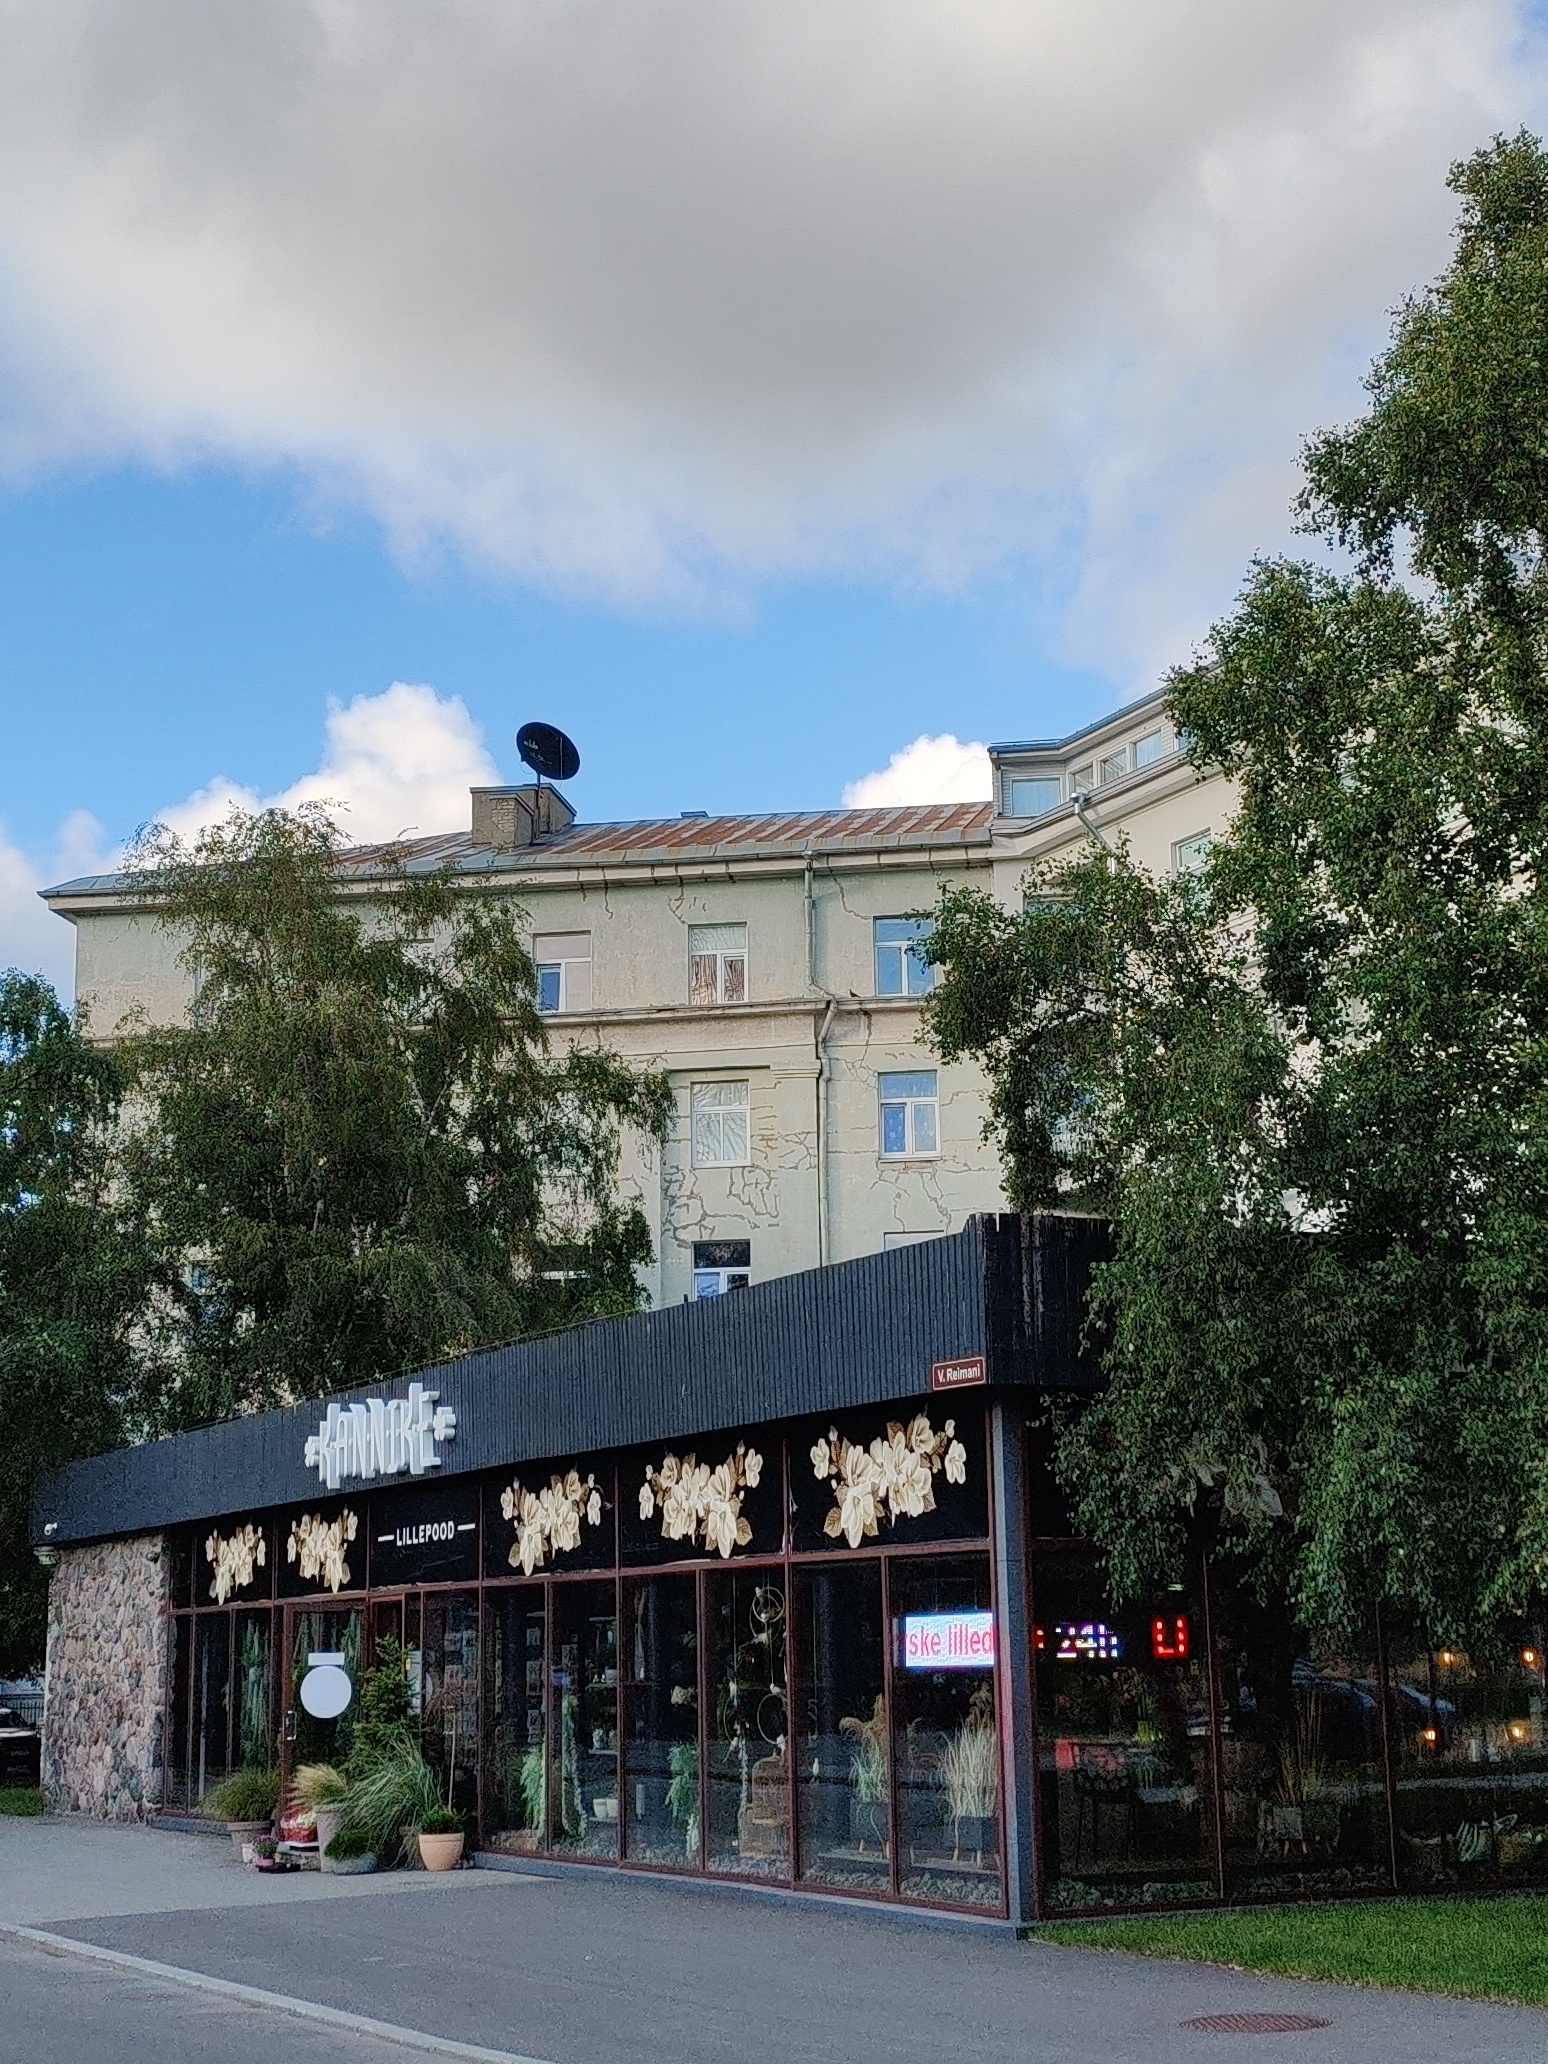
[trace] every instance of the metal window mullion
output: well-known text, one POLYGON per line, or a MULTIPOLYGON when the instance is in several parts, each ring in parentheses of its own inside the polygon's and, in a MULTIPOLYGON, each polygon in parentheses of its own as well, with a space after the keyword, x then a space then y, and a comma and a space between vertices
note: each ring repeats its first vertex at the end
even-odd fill
POLYGON ((891 1556, 883 1555, 881 1561, 881 1606, 883 1654, 883 1681, 885 1690, 889 1860, 889 1892, 892 1897, 899 1897, 901 1884, 901 1831, 896 1763, 894 1749, 897 1727, 895 1695, 890 1579, 891 1556))

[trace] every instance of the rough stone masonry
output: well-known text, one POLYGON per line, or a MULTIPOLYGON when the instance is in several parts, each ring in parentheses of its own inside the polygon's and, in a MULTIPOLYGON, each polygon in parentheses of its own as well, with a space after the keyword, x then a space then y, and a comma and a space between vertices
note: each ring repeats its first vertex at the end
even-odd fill
POLYGON ((162 1804, 164 1778, 163 1720, 168 1662, 169 1560, 161 1534, 151 1534, 61 1551, 50 1587, 42 1785, 50 1810, 79 1812, 106 1819, 141 1819, 162 1804))

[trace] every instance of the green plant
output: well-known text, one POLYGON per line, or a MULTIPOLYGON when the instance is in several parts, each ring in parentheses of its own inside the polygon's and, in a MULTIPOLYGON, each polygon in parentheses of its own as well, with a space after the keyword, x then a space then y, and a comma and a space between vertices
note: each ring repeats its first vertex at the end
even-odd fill
POLYGON ((850 1780, 857 1799, 868 1802, 879 1801, 885 1792, 885 1747, 886 1721, 884 1696, 877 1694, 869 1720, 848 1716, 840 1719, 840 1732, 855 1737, 855 1745, 851 1753, 850 1780))
POLYGON ((464 1816, 457 1810, 447 1806, 439 1806, 422 1815, 418 1824, 418 1832, 429 1835, 460 1834, 464 1832, 464 1816))
POLYGON ((35 1788, 0 1788, 0 1814, 15 1817, 36 1817, 43 1813, 43 1797, 41 1791, 35 1788))
POLYGON ((280 1783, 278 1771, 242 1768, 229 1776, 208 1795, 203 1803, 203 1810, 210 1817, 235 1823, 267 1821, 271 1819, 279 1803, 280 1783))
POLYGON ((1281 1804, 1286 1808, 1302 1807, 1309 1796, 1320 1790, 1326 1782, 1326 1771, 1321 1755, 1321 1700, 1314 1696, 1297 1700, 1295 1732, 1293 1739, 1279 1743, 1278 1756, 1280 1776, 1278 1796, 1281 1804))
POLYGON ((318 1763, 300 1765, 292 1775, 291 1794, 296 1804, 314 1816, 318 1807, 341 1805, 349 1792, 348 1781, 343 1773, 331 1764, 318 1763))
POLYGON ((403 1850, 405 1836, 422 1827, 425 1817, 442 1809, 439 1774, 427 1763, 416 1741, 402 1739, 352 1782, 344 1806, 344 1826, 361 1834, 374 1854, 384 1863, 395 1861, 403 1850))
POLYGON ((273 1860, 278 1855, 278 1842, 271 1837, 259 1837, 252 1845, 254 1857, 267 1861, 273 1860))
POLYGON ((544 1823, 545 1791, 545 1756, 543 1740, 527 1747, 521 1758, 519 1781, 526 1827, 541 1830, 544 1823))
POLYGON ((269 1736, 270 1685, 271 1681, 269 1641, 250 1620, 243 1628, 241 1654, 240 1745, 243 1766, 257 1768, 265 1762, 273 1751, 269 1736))
POLYGON ((384 1761, 389 1761, 408 1745, 417 1749, 418 1726, 410 1695, 407 1658, 400 1642, 390 1635, 379 1642, 376 1664, 364 1674, 356 1704, 354 1730, 346 1770, 350 1783, 358 1782, 384 1761))
POLYGON ((684 1831, 686 1850, 697 1853, 699 1837, 699 1752, 696 1740, 673 1744, 668 1755, 670 1776, 666 1794, 666 1806, 672 1818, 684 1831))
POLYGON ((339 1830, 328 1844, 324 1853, 329 1860, 344 1861, 375 1853, 368 1837, 360 1830, 346 1825, 339 1830))

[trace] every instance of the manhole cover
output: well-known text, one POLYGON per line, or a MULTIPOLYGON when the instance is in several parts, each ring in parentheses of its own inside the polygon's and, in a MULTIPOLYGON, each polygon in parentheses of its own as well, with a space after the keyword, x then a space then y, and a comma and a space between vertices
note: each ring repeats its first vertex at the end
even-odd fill
POLYGON ((1184 2029, 1211 2033, 1242 2034, 1304 2032, 1328 2027, 1332 2025, 1327 2019, 1305 2015, 1267 2012, 1263 2013, 1226 2013, 1206 2015, 1184 2021, 1181 2025, 1184 2029))

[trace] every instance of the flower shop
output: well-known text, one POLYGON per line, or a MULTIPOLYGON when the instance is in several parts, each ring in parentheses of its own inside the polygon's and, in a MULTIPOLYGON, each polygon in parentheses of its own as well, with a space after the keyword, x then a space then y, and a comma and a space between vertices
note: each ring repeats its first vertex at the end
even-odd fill
POLYGON ((975 1218, 960 1235, 687 1304, 482 1352, 349 1397, 249 1418, 73 1465, 41 1487, 33 1537, 53 1564, 43 1782, 55 1807, 112 1815, 191 1816, 237 1773, 273 1772, 283 1799, 298 1770, 347 1766, 362 1684, 381 1655, 400 1659, 424 1757, 484 1867, 650 1869, 950 1910, 1019 1926, 1042 1914, 1534 1881, 1548 1871, 1548 1759, 1542 1629, 1527 1621, 1492 1630, 1475 1653, 1428 1649, 1419 1629, 1374 1627, 1364 1643, 1325 1641, 1206 1562, 1145 1600, 1112 1606, 1091 1547, 1072 1537, 1047 1461, 1047 1400, 1094 1385, 1080 1335, 1085 1285, 1106 1236, 1094 1220, 975 1218))

